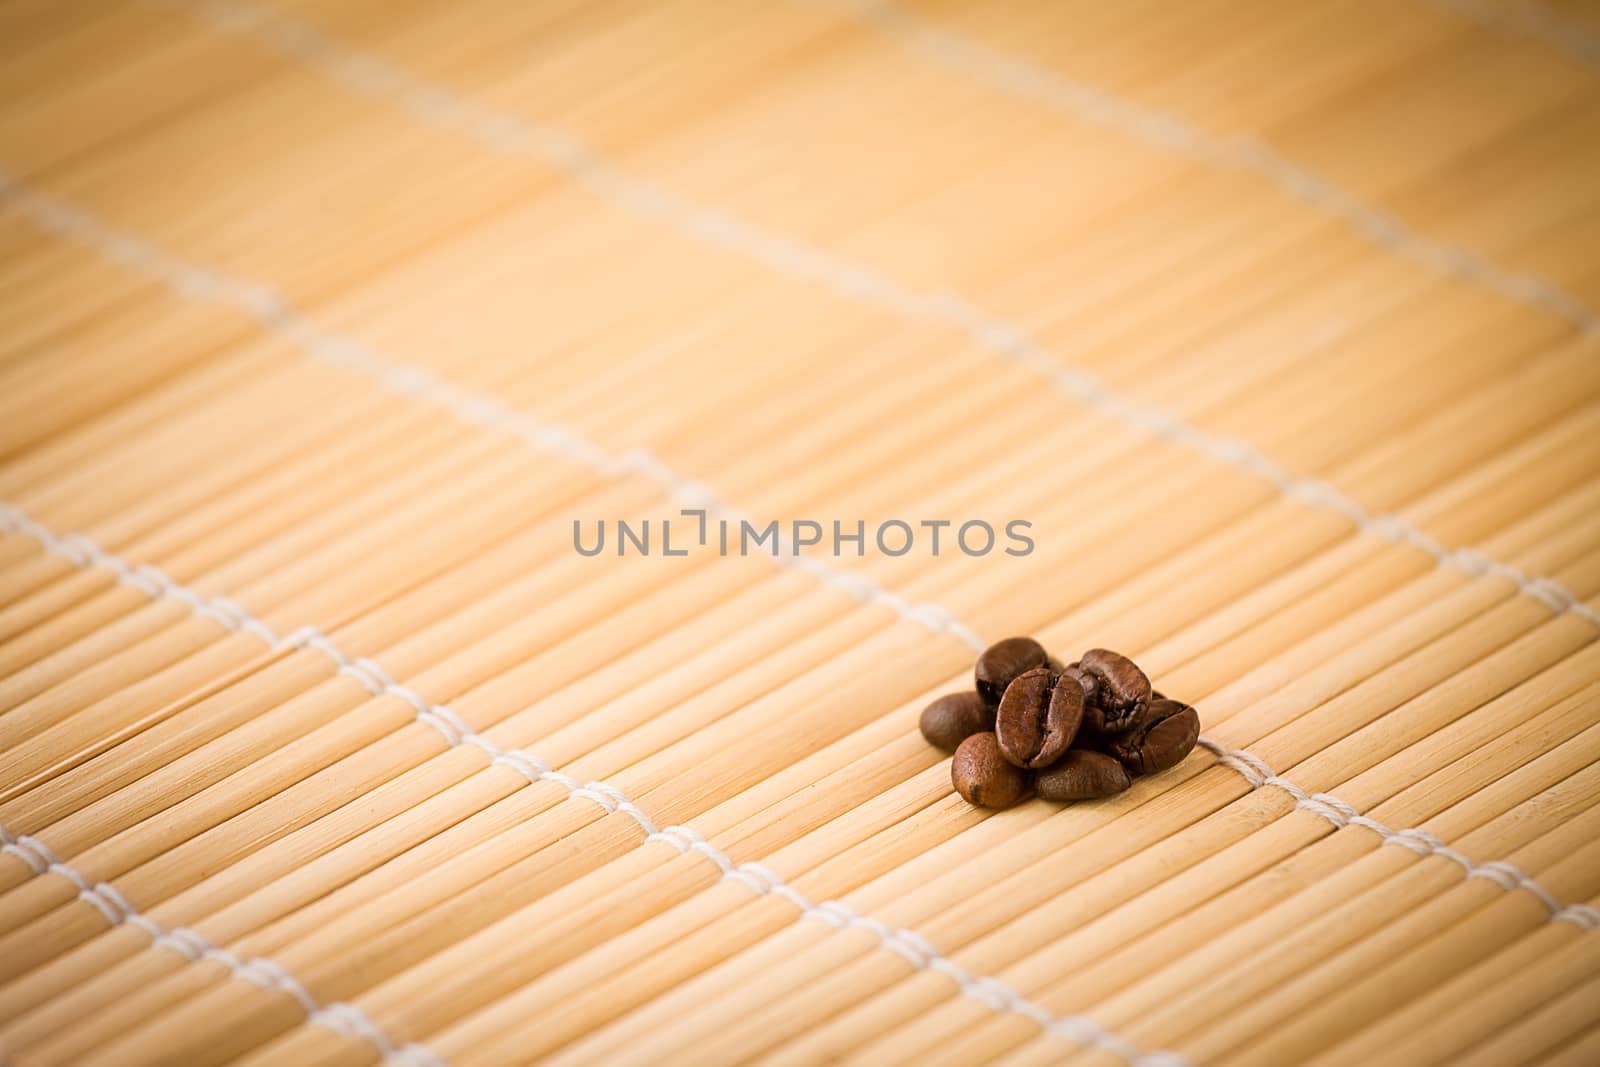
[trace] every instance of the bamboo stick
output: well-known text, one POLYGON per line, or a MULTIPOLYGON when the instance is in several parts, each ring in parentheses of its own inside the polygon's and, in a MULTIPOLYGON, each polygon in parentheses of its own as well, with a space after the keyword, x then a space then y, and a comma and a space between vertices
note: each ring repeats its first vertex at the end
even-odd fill
POLYGON ((1436 1060, 1452 1056, 1536 1010, 1537 1004, 1554 999, 1592 973, 1593 940, 1572 924, 1549 924, 1444 984, 1465 993, 1457 1003, 1445 1005, 1434 990, 1387 1016, 1379 1026, 1365 1028, 1354 1040, 1346 1040, 1331 1048, 1324 1058, 1332 1059, 1353 1054, 1358 1046, 1372 1047, 1371 1041, 1384 1031, 1399 1038, 1393 1046, 1402 1056, 1415 1047, 1418 1055, 1436 1060), (1411 1018, 1411 1031, 1406 1033, 1404 1019, 1411 1018), (1494 997, 1482 995, 1492 987, 1494 997), (1427 1040, 1419 1040, 1424 1032, 1430 1035, 1427 1040))
MULTIPOLYGON (((1395 827, 1421 826, 1475 861, 1512 861, 1563 902, 1592 901, 1594 628, 1537 576, 1591 603, 1600 587, 1593 446, 1600 372, 1580 324, 1591 285, 1590 80, 1549 48, 1421 5, 987 11, 960 5, 906 14, 799 3, 733 21, 696 0, 620 14, 576 5, 390 11, 352 0, 313 13, 336 47, 366 48, 468 101, 443 105, 313 48, 183 6, 77 15, 27 1, 10 7, 0 156, 26 181, 0 211, 6 303, 24 326, 0 342, 0 491, 45 524, 243 604, 277 635, 309 623, 493 740, 625 791, 656 824, 688 823, 735 863, 759 859, 802 893, 923 934, 972 976, 991 975, 1053 1014, 1081 1011, 1139 1046, 1258 1062, 1411 1049, 1488 1061, 1581 1056, 1593 1028, 1588 940, 1536 900, 1302 810, 1203 753, 1111 802, 983 815, 950 796, 945 765, 914 733, 920 704, 966 682, 971 652, 877 597, 857 609, 838 589, 758 560, 579 560, 565 549, 571 517, 670 515, 681 475, 755 517, 1029 516, 1040 541, 1030 560, 871 556, 825 562, 991 637, 1031 630, 1056 650, 1107 644, 1134 652, 1167 691, 1199 700, 1208 734, 1395 827), (575 131, 618 167, 670 191, 661 201, 475 119, 479 105, 575 131), (611 457, 645 448, 673 473, 616 476, 582 447, 556 459, 497 429, 487 410, 558 421, 611 457), (409 396, 316 355, 335 333, 468 393, 409 396), (1067 364, 1217 436, 1163 440, 1148 418, 1050 372, 1067 364), (1259 142, 1335 185, 1299 189, 1240 145, 1259 142), (1194 152, 1143 105, 1180 111, 1223 150, 1194 152), (1461 545, 1523 569, 1474 577, 1435 556, 1461 545), (239 301, 259 281, 281 289, 292 318, 239 301), (963 59, 988 46, 1035 64, 1032 72, 963 59), (91 219, 76 230, 31 198, 34 189, 91 219), (1454 102, 1491 77, 1499 90, 1466 115, 1454 102), (1058 68, 1090 92, 1039 90, 1058 68), (1015 348, 1013 323, 1047 347, 1015 348)), ((276 650, 17 537, 0 538, 0 823, 38 837, 87 879, 109 879, 152 921, 285 966, 315 1003, 348 1002, 385 1031, 379 1043, 312 1023, 290 993, 242 982, 216 957, 194 963, 107 919, 19 848, 0 856, 0 1041, 23 1063, 376 1063, 382 1041, 424 1040, 453 1063, 780 1059, 1059 1061, 1071 1046, 917 968, 858 926, 837 932, 552 784, 528 780, 426 727, 394 693, 375 697, 316 650, 276 650)))

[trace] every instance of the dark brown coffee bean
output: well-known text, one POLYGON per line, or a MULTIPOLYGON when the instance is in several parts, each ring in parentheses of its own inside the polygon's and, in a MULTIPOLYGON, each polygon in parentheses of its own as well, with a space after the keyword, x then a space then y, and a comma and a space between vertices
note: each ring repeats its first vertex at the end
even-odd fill
POLYGON ((1134 727, 1126 733, 1112 739, 1106 747, 1132 774, 1149 774, 1165 770, 1181 762, 1194 749, 1199 733, 1199 718, 1194 708, 1175 700, 1163 699, 1150 702, 1134 727))
POLYGON ((1098 683, 1075 662, 1065 667, 1060 673, 1073 678, 1078 681, 1083 692, 1086 704, 1092 702, 1098 690, 1098 683))
POLYGON ((1016 677, 1029 670, 1044 664, 1048 657, 1046 650, 1030 637, 1014 637, 1000 641, 986 649, 978 658, 975 669, 975 688, 988 708, 995 709, 1007 687, 1016 677))
POLYGON ((1001 809, 1009 807, 1021 800, 1028 793, 1031 775, 1008 761, 1001 753, 994 732, 982 732, 966 738, 956 750, 951 767, 952 782, 957 792, 970 803, 987 808, 1001 809))
POLYGON ((990 731, 994 729, 994 713, 985 706, 974 690, 942 696, 928 705, 922 713, 920 720, 920 728, 923 735, 930 743, 947 752, 953 752, 963 740, 975 733, 990 731))
POLYGON ((1148 678, 1132 661, 1118 653, 1102 649, 1093 649, 1083 655, 1079 666, 1097 682, 1097 688, 1093 701, 1100 714, 1092 723, 1100 732, 1114 734, 1129 730, 1150 699, 1151 687, 1148 678))
POLYGON ((1026 769, 1051 765, 1065 753, 1076 736, 1083 717, 1084 705, 1082 688, 1075 678, 1054 673, 1047 667, 1037 667, 1018 676, 1005 691, 997 712, 995 730, 1001 752, 1011 762, 1026 769))
POLYGON ((1036 791, 1041 798, 1054 801, 1067 801, 1102 798, 1119 793, 1129 787, 1131 778, 1116 758, 1092 750, 1079 748, 1069 751, 1064 758, 1054 765, 1038 773, 1035 780, 1036 791))

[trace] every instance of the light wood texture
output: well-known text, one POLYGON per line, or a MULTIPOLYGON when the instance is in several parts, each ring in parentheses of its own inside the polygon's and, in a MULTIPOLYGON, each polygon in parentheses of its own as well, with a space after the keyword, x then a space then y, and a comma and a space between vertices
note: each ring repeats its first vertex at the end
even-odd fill
POLYGON ((802 0, 763 5, 151 0, 125 5, 0 0, 0 828, 0 1057, 15 1065, 724 1064, 1589 1064, 1600 1041, 1600 167, 1600 9, 1579 0, 1127 4, 802 0), (924 703, 969 681, 975 643, 1028 632, 1068 659, 1092 645, 1122 649, 1199 710, 1211 748, 1105 802, 980 812, 951 794, 947 763, 915 730, 924 703), (737 551, 738 519, 820 522, 824 544, 780 559, 737 551), (600 519, 653 525, 651 555, 574 552, 600 519), (919 529, 910 552, 882 551, 871 532, 897 518, 919 529), (1003 532, 981 559, 954 541, 969 518, 1003 532), (831 552, 832 522, 867 527, 865 551, 831 552), (1030 521, 1031 554, 1005 555, 1008 520, 1030 521), (678 509, 709 500, 710 547, 678 509), (734 551, 717 552, 717 519, 733 516, 734 551), (935 554, 924 520, 952 520, 935 554))

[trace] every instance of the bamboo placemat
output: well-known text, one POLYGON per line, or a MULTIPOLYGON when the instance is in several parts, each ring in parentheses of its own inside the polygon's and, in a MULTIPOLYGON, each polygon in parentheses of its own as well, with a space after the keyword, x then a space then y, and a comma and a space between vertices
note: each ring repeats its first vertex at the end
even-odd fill
POLYGON ((887 1064, 1595 1064, 1600 1043, 1600 9, 1586 3, 1351 0, 1017 4, 788 0, 774 5, 200 0, 98 5, 9 0, 0 9, 0 779, 0 1047, 14 1064, 887 1064), (1109 801, 981 812, 951 793, 948 761, 916 733, 921 706, 965 683, 985 642, 1027 632, 1068 659, 1092 645, 1123 649, 1202 713, 1202 748, 1109 801), (970 522, 1026 521, 1033 551, 969 553, 953 539, 970 522), (576 552, 603 520, 655 527, 651 553, 576 552), (736 546, 660 543, 695 526, 732 527, 736 546), (737 534, 776 519, 781 540, 741 554, 737 534))

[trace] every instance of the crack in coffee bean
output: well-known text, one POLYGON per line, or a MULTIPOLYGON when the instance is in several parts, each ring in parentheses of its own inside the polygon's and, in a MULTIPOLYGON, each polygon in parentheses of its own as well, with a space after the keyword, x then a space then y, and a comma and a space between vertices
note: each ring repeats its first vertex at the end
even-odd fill
POLYGON ((1123 732, 1130 728, 1151 698, 1151 685, 1145 673, 1126 657, 1118 653, 1102 649, 1094 649, 1085 653, 1079 662, 1082 670, 1096 681, 1096 691, 1092 705, 1098 714, 1091 716, 1091 726, 1099 733, 1114 734, 1123 732))
POLYGON ((1034 769, 1051 765, 1063 755, 1077 735, 1084 713, 1083 691, 1077 680, 1052 671, 1047 667, 1037 667, 1018 676, 1005 691, 997 712, 995 729, 1001 753, 1019 767, 1034 769))
POLYGON ((1073 678, 1078 682, 1082 690, 1086 705, 1093 702, 1098 690, 1098 684, 1095 679, 1082 669, 1079 663, 1075 662, 1064 667, 1060 673, 1073 678))
POLYGON ((1089 749, 1078 748, 1070 751, 1057 763, 1039 772, 1035 778, 1035 790, 1041 798, 1054 801, 1066 801, 1098 799, 1114 795, 1128 789, 1132 781, 1121 762, 1111 756, 1089 749))
POLYGON ((1045 664, 1049 657, 1045 650, 1037 641, 1027 637, 1014 637, 1000 641, 986 649, 978 658, 974 672, 976 691, 988 708, 996 709, 1004 692, 1014 679, 1027 671, 1045 664))
POLYGON ((1001 809, 1009 807, 1025 797, 1030 787, 1031 775, 1002 756, 995 733, 981 732, 966 738, 957 749, 952 761, 951 778, 956 791, 970 803, 987 808, 1001 809))
POLYGON ((968 737, 976 733, 993 731, 995 723, 995 713, 986 707, 976 691, 967 691, 943 696, 930 703, 922 713, 919 724, 922 734, 930 743, 947 752, 952 752, 968 737))
POLYGON ((1132 729, 1127 733, 1114 739, 1108 746, 1109 751, 1134 774, 1151 774, 1167 769, 1182 761, 1196 745, 1199 732, 1198 714, 1193 707, 1171 699, 1150 701, 1132 729))

